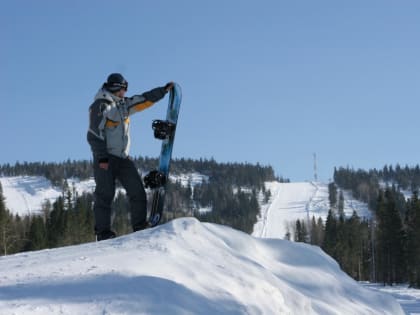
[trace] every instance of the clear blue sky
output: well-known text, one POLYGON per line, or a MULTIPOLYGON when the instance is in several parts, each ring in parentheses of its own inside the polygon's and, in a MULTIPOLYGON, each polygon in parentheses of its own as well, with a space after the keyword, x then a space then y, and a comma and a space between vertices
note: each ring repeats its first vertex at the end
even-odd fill
MULTIPOLYGON (((256 162, 272 165, 278 174, 294 181, 313 179, 313 152, 318 156, 318 177, 323 180, 331 178, 334 166, 352 166, 356 168, 382 167, 386 164, 419 164, 420 71, 420 1, 222 1, 161 1, 81 1, 28 1, 16 0, 3 3, 0 13, 0 86, 3 117, 0 127, 0 164, 28 161, 62 161, 68 159, 90 159, 91 153, 86 141, 88 110, 94 95, 110 72, 122 72, 129 81, 129 94, 140 93, 173 80, 183 87, 183 100, 174 151, 174 157, 199 158, 212 158, 222 162, 256 162)), ((165 117, 167 99, 132 118, 132 155, 158 156, 160 145, 153 137, 150 126, 153 119, 165 117)))

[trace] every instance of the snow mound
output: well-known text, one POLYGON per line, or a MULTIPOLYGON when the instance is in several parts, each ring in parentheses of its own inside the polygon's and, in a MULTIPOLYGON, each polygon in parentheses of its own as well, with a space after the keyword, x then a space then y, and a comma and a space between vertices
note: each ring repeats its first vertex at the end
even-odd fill
POLYGON ((259 239, 224 226, 200 222, 192 218, 182 218, 158 227, 106 241, 37 252, 19 254, 0 258, 0 314, 216 314, 352 314, 404 314, 398 303, 387 295, 364 288, 341 271, 335 261, 321 251, 318 247, 276 239, 259 239))

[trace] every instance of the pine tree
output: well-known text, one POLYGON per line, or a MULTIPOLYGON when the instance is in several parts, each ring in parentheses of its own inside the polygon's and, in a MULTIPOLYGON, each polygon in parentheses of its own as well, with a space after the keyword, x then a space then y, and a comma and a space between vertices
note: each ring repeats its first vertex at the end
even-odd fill
POLYGON ((313 216, 311 221, 310 236, 310 243, 313 245, 321 246, 322 245, 323 235, 323 225, 321 217, 320 219, 319 217, 317 221, 315 218, 315 216, 313 216))
POLYGON ((67 216, 66 223, 64 239, 64 244, 68 245, 79 244, 90 241, 94 241, 94 228, 93 217, 93 213, 90 208, 89 203, 91 204, 92 199, 87 193, 76 199, 71 209, 66 210, 66 218, 67 216))
POLYGON ((333 182, 328 185, 329 193, 329 197, 330 207, 332 208, 336 208, 337 206, 337 187, 334 182, 333 182))
POLYGON ((343 216, 345 215, 344 212, 344 197, 343 192, 341 189, 339 194, 338 209, 338 214, 339 216, 343 216))
POLYGON ((129 203, 127 199, 126 195, 120 192, 115 199, 112 206, 113 211, 112 214, 112 224, 113 228, 117 235, 121 235, 126 234, 132 231, 131 225, 130 224, 129 203))
POLYGON ((378 223, 377 241, 378 245, 378 264, 379 280, 386 284, 401 283, 405 277, 405 265, 403 247, 404 249, 404 237, 402 223, 395 201, 395 197, 392 190, 387 188, 385 192, 380 194, 378 201, 378 207, 376 212, 378 223))
POLYGON ((407 249, 406 253, 407 257, 408 280, 411 287, 420 288, 420 201, 418 197, 417 193, 414 193, 411 199, 409 200, 407 212, 405 220, 407 235, 407 249))
POLYGON ((48 244, 48 247, 52 248, 53 247, 57 247, 63 245, 63 241, 65 237, 67 215, 64 209, 64 199, 60 196, 53 204, 53 209, 50 213, 50 215, 47 221, 46 228, 48 244))
POLYGON ((308 238, 308 232, 304 220, 298 220, 296 221, 295 232, 295 241, 298 242, 307 242, 308 238))
POLYGON ((268 203, 271 197, 271 191, 269 190, 265 190, 267 191, 263 192, 264 196, 264 203, 268 203))
POLYGON ((335 258, 337 258, 337 254, 336 250, 338 238, 337 227, 337 220, 332 210, 330 208, 326 221, 325 228, 324 241, 323 239, 322 249, 328 254, 335 258))
POLYGON ((78 209, 78 219, 79 227, 80 243, 85 242, 89 242, 94 241, 95 237, 94 236, 94 219, 92 206, 93 198, 92 194, 84 194, 77 199, 75 208, 78 209))
POLYGON ((362 229, 362 224, 360 219, 355 210, 352 215, 346 222, 347 229, 348 257, 346 257, 349 262, 349 274, 357 280, 361 280, 363 276, 362 266, 363 264, 363 239, 368 237, 366 231, 362 229))
POLYGON ((4 200, 5 200, 4 196, 3 195, 3 189, 0 181, 0 224, 4 224, 5 221, 8 215, 5 204, 4 200))
POLYGON ((40 216, 34 216, 33 218, 32 216, 32 221, 29 232, 28 239, 27 243, 25 247, 25 250, 38 250, 43 249, 47 247, 47 238, 46 229, 43 218, 40 216))
POLYGON ((346 259, 349 253, 348 243, 347 240, 348 231, 344 215, 340 214, 336 223, 337 239, 335 249, 335 257, 338 262, 339 262, 341 267, 347 272, 351 269, 348 266, 349 263, 347 259, 346 259))
POLYGON ((8 242, 9 232, 9 226, 10 222, 9 218, 9 214, 7 210, 5 205, 2 186, 0 181, 0 240, 1 250, 3 255, 7 255, 8 242))
POLYGON ((10 213, 6 207, 4 200, 3 191, 2 187, 0 182, 0 254, 7 255, 16 252, 19 248, 19 244, 22 240, 19 234, 20 230, 14 221, 14 217, 10 213))
POLYGON ((324 240, 325 232, 325 227, 323 221, 321 217, 319 217, 317 221, 317 230, 319 235, 317 237, 319 241, 318 246, 322 246, 324 240))

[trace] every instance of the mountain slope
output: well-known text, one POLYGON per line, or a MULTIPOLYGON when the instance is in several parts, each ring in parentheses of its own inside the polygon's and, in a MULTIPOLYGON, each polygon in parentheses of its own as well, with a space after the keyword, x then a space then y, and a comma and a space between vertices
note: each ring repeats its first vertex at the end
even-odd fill
POLYGON ((144 231, 102 242, 2 257, 0 259, 0 314, 212 314, 352 314, 404 314, 399 305, 387 296, 363 288, 341 271, 335 261, 325 254, 317 247, 280 240, 258 239, 224 226, 201 223, 195 219, 178 219, 154 229, 144 231))
MULTIPOLYGON (((11 213, 21 215, 21 216, 39 214, 45 201, 53 202, 59 197, 63 195, 63 191, 62 187, 58 187, 53 185, 50 180, 42 176, 0 176, 0 183, 2 187, 6 206, 11 213)), ((172 182, 179 181, 183 187, 190 185, 193 187, 204 182, 208 181, 208 176, 197 173, 188 173, 179 175, 169 175, 172 182)), ((93 193, 95 186, 95 182, 93 178, 82 181, 76 178, 68 178, 67 183, 72 192, 74 190, 81 196, 84 192, 93 193)), ((121 191, 125 193, 124 189, 118 187, 116 191, 121 191)))
MULTIPOLYGON (((296 220, 311 220, 314 215, 316 219, 320 217, 325 221, 330 208, 329 199, 328 185, 323 183, 314 182, 281 183, 279 182, 270 182, 266 184, 266 189, 270 190, 272 196, 269 202, 261 207, 261 212, 257 222, 254 227, 253 235, 259 237, 284 239, 287 232, 292 232, 295 224, 296 220)), ((360 217, 370 217, 370 211, 365 203, 353 199, 350 192, 344 192, 345 201, 344 204, 344 213, 349 216, 356 211, 360 217)))
MULTIPOLYGON (((49 180, 42 176, 15 176, 13 177, 0 177, 0 181, 5 199, 6 207, 14 214, 24 215, 39 214, 42 208, 42 204, 46 201, 54 202, 58 197, 63 195, 63 192, 61 188, 53 186, 49 180)), ((91 192, 94 190, 95 184, 93 179, 82 181, 73 178, 67 180, 69 187, 74 188, 80 195, 84 192, 91 192)))

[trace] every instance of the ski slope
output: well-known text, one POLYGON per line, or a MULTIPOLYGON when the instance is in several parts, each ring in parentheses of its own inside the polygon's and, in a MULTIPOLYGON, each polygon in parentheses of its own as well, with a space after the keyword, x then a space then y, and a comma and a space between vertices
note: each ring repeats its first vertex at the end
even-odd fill
POLYGON ((220 314, 231 315, 247 314, 346 315, 362 314, 403 315, 403 311, 398 303, 388 295, 364 288, 341 271, 336 262, 316 247, 305 244, 279 240, 260 239, 224 226, 202 223, 192 218, 182 218, 158 227, 103 242, 19 254, 0 258, 0 314, 30 315, 61 314, 137 314, 194 314, 211 315, 220 314))
MULTIPOLYGON (((261 212, 257 222, 254 227, 253 235, 258 237, 269 238, 285 238, 286 233, 292 232, 297 219, 309 222, 313 216, 317 219, 321 217, 325 222, 330 208, 329 201, 328 184, 316 182, 306 182, 288 183, 270 182, 266 184, 266 189, 270 190, 271 194, 271 198, 268 203, 261 206, 261 212)), ((346 216, 351 216, 354 210, 361 217, 370 217, 370 212, 366 204, 352 198, 350 192, 343 192, 344 196, 344 212, 346 216)))

